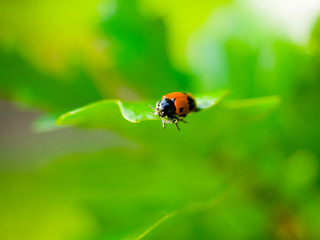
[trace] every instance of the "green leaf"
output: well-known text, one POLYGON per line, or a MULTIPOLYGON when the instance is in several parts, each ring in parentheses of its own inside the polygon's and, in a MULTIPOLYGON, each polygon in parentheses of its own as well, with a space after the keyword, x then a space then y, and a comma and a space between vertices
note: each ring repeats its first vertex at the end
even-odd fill
POLYGON ((267 97, 253 98, 246 99, 232 100, 226 101, 222 106, 223 108, 231 110, 240 110, 240 111, 250 115, 253 114, 266 113, 271 111, 277 107, 281 102, 281 98, 278 96, 265 96, 267 97))
POLYGON ((177 211, 173 211, 163 217, 155 223, 141 234, 134 240, 140 240, 150 233, 153 230, 157 227, 162 223, 169 219, 177 213, 177 211))
POLYGON ((209 108, 219 103, 229 92, 229 90, 223 89, 219 90, 217 90, 206 93, 199 95, 197 95, 195 96, 197 104, 197 109, 200 110, 204 110, 209 108))
POLYGON ((55 115, 45 114, 44 115, 35 120, 31 125, 31 128, 32 132, 37 133, 42 133, 54 131, 60 129, 64 127, 62 126, 57 126, 56 123, 56 117, 55 115))
POLYGON ((222 203, 222 201, 229 197, 235 190, 239 188, 239 184, 243 183, 243 180, 247 178, 247 174, 244 174, 243 176, 237 179, 234 179, 232 183, 228 183, 228 185, 223 186, 220 191, 215 192, 215 194, 207 200, 195 202, 191 202, 179 209, 172 211, 161 218, 136 237, 134 240, 139 240, 144 239, 144 237, 164 223, 177 215, 182 215, 183 218, 187 218, 202 212, 210 212, 220 204, 222 203))
POLYGON ((14 51, 7 51, 0 49, 0 97, 2 97, 24 103, 24 104, 38 107, 53 115, 57 116, 70 109, 79 107, 88 102, 96 101, 102 99, 102 96, 86 72, 78 66, 73 70, 77 73, 72 75, 58 76, 40 71, 29 62, 14 51))
MULTIPOLYGON (((128 102, 117 100, 104 100, 102 101, 96 102, 83 107, 64 114, 57 119, 57 124, 61 125, 68 124, 77 124, 88 123, 96 125, 100 125, 102 123, 115 121, 119 113, 119 109, 123 118, 131 122, 135 123, 147 120, 156 120, 160 118, 151 114, 152 110, 149 105, 154 105, 156 101, 132 102, 128 102)), ((203 94, 195 95, 199 110, 204 110, 209 108, 217 104, 228 94, 228 90, 223 89, 221 90, 217 90, 203 94)))
POLYGON ((192 78, 188 75, 175 68, 172 64, 169 55, 167 29, 164 21, 160 18, 148 18, 141 14, 139 1, 131 0, 114 0, 113 3, 115 7, 113 12, 108 11, 104 17, 104 20, 101 25, 101 31, 108 40, 110 46, 112 57, 114 60, 114 71, 120 73, 120 77, 127 87, 135 92, 139 93, 146 98, 150 98, 164 92, 171 92, 175 89, 179 89, 179 91, 185 91, 193 87, 192 78))

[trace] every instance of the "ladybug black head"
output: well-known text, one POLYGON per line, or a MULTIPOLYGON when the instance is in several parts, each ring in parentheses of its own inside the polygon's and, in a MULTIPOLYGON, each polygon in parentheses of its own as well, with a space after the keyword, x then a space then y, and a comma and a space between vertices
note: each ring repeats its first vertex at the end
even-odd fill
POLYGON ((156 109, 158 114, 162 117, 169 116, 173 116, 175 114, 176 110, 176 108, 174 102, 175 99, 170 99, 164 98, 159 102, 158 101, 157 105, 156 109))

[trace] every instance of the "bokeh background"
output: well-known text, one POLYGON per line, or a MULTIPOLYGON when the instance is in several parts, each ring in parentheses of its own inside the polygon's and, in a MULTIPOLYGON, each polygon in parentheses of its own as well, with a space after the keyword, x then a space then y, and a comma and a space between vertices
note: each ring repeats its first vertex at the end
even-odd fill
POLYGON ((215 0, 185 1, 149 0, 93 0, 89 1, 49 0, 0 0, 0 239, 6 240, 167 239, 320 239, 320 180, 319 176, 320 144, 320 2, 316 0, 215 0), (185 91, 199 93, 222 88, 231 89, 228 98, 212 109, 187 116, 188 125, 181 125, 181 134, 171 125, 163 132, 160 121, 150 121, 134 124, 123 119, 120 113, 103 114, 113 123, 104 125, 92 122, 83 126, 57 126, 54 121, 63 113, 102 99, 118 99, 132 101, 151 99, 157 100, 164 94, 174 91, 185 91), (271 106, 256 97, 275 96, 282 101, 271 106), (230 100, 248 99, 235 106, 230 100))

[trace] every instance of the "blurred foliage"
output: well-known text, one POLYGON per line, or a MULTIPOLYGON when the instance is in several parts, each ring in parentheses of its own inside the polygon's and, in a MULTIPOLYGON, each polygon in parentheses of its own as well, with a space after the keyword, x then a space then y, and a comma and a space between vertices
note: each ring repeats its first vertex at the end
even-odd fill
POLYGON ((19 239, 205 239, 320 239, 319 176, 320 136, 318 104, 320 100, 320 21, 316 24, 307 47, 298 45, 276 31, 276 26, 271 27, 241 1, 155 1, 114 0, 85 2, 31 0, 26 2, 16 1, 0 2, 0 97, 21 105, 35 107, 44 113, 32 126, 38 132, 58 130, 54 120, 65 112, 74 111, 60 118, 60 123, 79 124, 86 133, 99 128, 101 132, 110 131, 109 140, 103 145, 100 138, 90 139, 91 144, 81 145, 76 138, 70 140, 70 150, 66 153, 59 151, 64 134, 46 147, 60 153, 44 157, 34 154, 44 143, 26 141, 29 151, 21 151, 20 146, 13 146, 21 163, 34 157, 32 166, 17 169, 6 160, 5 147, 0 145, 0 239, 10 240, 19 239), (153 116, 147 115, 149 103, 154 104, 164 94, 174 91, 187 91, 199 96, 199 104, 203 98, 202 94, 224 88, 230 89, 230 95, 218 105, 205 111, 194 113, 187 117, 188 124, 181 126, 181 134, 171 125, 163 132, 160 121, 144 121, 134 124, 121 117, 118 104, 122 106, 122 114, 132 120, 139 121, 153 116), (100 147, 92 150, 92 144, 100 147))

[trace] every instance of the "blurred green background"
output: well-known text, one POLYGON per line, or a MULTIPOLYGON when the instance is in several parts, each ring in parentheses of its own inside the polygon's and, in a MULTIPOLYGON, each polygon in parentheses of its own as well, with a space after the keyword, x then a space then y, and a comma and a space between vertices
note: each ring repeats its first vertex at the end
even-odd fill
POLYGON ((319 174, 320 152, 320 20, 320 4, 317 0, 299 1, 218 0, 214 1, 106 0, 79 1, 1 0, 0 6, 0 240, 127 239, 289 239, 320 239, 320 181, 319 174), (204 92, 227 87, 231 91, 226 99, 212 109, 192 114, 187 119, 188 125, 180 124, 180 133, 171 125, 163 132, 160 121, 133 123, 126 121, 118 111, 101 113, 109 122, 104 124, 93 122, 80 126, 56 126, 55 121, 61 114, 102 99, 118 99, 130 101, 157 100, 163 95, 173 91, 204 92), (281 99, 281 104, 272 104, 255 98, 273 95, 281 99), (237 105, 239 99, 249 99, 237 105))

